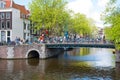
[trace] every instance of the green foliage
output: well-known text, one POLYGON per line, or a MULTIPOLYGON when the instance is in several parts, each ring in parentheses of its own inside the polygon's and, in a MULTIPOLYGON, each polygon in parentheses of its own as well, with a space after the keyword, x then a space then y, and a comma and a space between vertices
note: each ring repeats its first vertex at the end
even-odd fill
POLYGON ((92 26, 92 22, 91 24, 90 19, 88 19, 85 15, 78 13, 74 15, 72 19, 73 25, 73 27, 72 27, 75 32, 79 34, 90 34, 92 29, 91 30, 92 26))
POLYGON ((32 4, 31 2, 29 9, 30 8, 31 15, 30 16, 30 20, 35 24, 34 29, 36 30, 40 30, 42 28, 46 29, 50 29, 51 32, 57 35, 65 34, 63 33, 66 31, 73 32, 79 34, 90 34, 92 29, 91 29, 93 25, 93 24, 85 15, 81 14, 73 14, 71 17, 72 10, 67 10, 65 7, 67 3, 66 1, 68 0, 32 0, 32 4))
POLYGON ((63 0, 33 0, 31 4, 30 5, 30 10, 31 14, 30 19, 34 24, 35 22, 36 27, 35 25, 35 29, 39 30, 39 29, 43 27, 46 28, 52 28, 56 26, 57 25, 62 25, 63 21, 64 21, 64 17, 66 17, 63 15, 67 15, 65 13, 65 9, 64 9, 66 2, 63 0))
POLYGON ((117 2, 116 4, 117 0, 112 0, 109 2, 104 15, 104 20, 106 24, 110 24, 111 26, 109 28, 105 28, 105 33, 108 39, 114 41, 115 45, 116 43, 116 48, 120 49, 120 8, 117 4, 117 2))

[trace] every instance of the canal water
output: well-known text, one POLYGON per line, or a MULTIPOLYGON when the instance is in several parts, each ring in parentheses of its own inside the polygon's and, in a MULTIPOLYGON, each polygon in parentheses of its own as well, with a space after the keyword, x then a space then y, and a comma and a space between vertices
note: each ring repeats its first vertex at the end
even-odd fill
POLYGON ((119 63, 115 63, 115 54, 112 53, 113 50, 109 49, 91 48, 92 49, 86 48, 80 48, 82 49, 77 48, 79 49, 74 49, 71 51, 65 51, 65 52, 60 54, 57 58, 46 59, 46 60, 35 59, 13 60, 0 60, 0 80, 120 80, 120 67, 119 63))

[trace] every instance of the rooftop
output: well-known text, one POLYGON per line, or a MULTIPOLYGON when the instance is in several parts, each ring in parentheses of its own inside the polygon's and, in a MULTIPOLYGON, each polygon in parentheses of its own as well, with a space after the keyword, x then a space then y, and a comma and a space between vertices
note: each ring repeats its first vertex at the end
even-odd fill
POLYGON ((21 15, 22 14, 25 14, 26 15, 30 13, 29 10, 26 9, 24 5, 21 5, 17 4, 12 0, 0 0, 0 1, 5 2, 5 8, 12 8, 10 7, 15 8, 19 10, 20 10, 21 15))

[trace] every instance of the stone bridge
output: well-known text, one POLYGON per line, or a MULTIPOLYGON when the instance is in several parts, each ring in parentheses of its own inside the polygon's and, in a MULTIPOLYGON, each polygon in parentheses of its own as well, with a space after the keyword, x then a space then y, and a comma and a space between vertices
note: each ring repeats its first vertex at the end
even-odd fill
MULTIPOLYGON (((33 44, 29 45, 26 44, 22 45, 6 45, 0 46, 0 59, 19 59, 34 58, 38 58, 43 59, 59 55, 59 54, 64 52, 64 48, 76 48, 83 47, 94 48, 92 47, 97 48, 114 48, 116 47, 112 44, 33 44)), ((120 51, 117 51, 116 49, 116 62, 120 62, 120 51)))
POLYGON ((8 45, 0 46, 0 58, 5 59, 20 59, 29 58, 33 58, 34 57, 43 59, 46 58, 52 57, 57 55, 62 52, 64 51, 60 49, 56 49, 52 48, 53 49, 46 48, 45 44, 33 44, 31 45, 8 45))

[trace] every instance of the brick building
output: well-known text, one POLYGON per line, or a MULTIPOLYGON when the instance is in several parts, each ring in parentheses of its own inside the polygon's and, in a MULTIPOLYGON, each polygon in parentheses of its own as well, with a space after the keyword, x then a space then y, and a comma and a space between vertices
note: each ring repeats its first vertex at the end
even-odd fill
POLYGON ((10 40, 10 41, 14 41, 16 38, 17 37, 21 38, 19 39, 25 39, 23 40, 29 39, 30 41, 30 21, 28 20, 29 12, 23 5, 20 5, 13 2, 15 1, 11 0, 0 0, 0 42, 6 42, 10 40))

